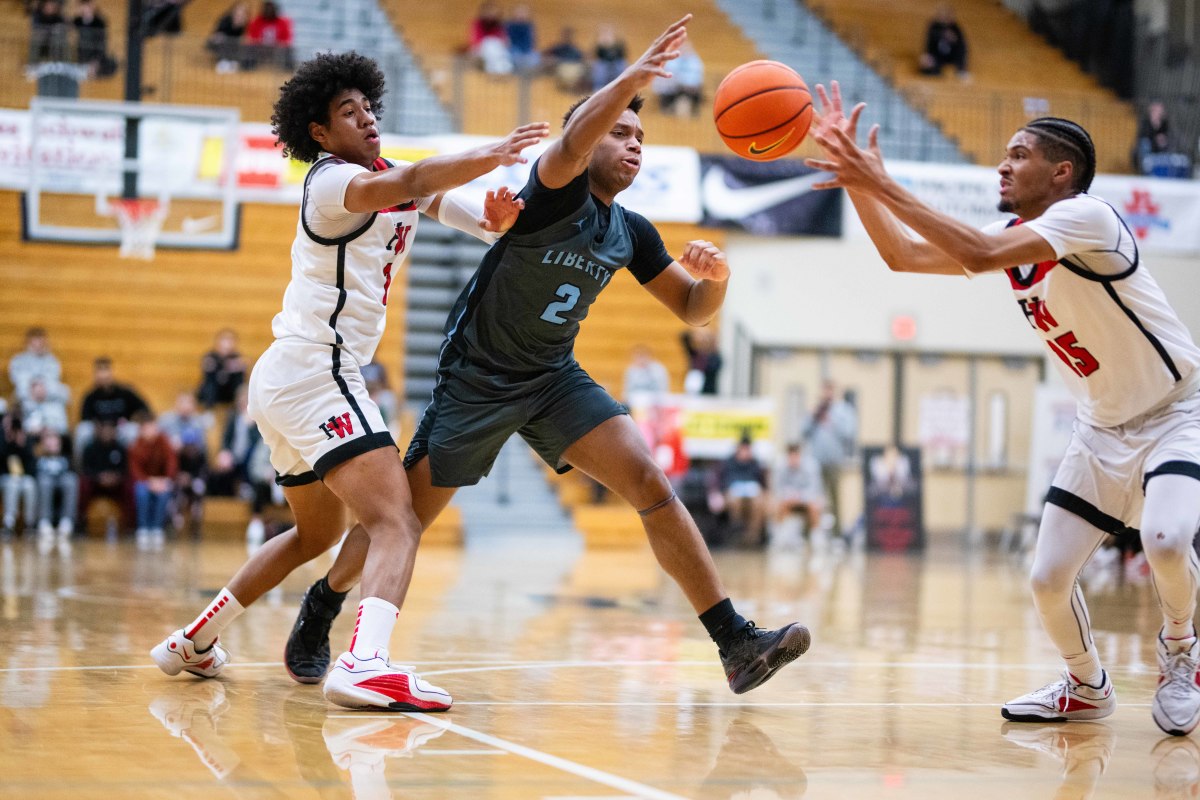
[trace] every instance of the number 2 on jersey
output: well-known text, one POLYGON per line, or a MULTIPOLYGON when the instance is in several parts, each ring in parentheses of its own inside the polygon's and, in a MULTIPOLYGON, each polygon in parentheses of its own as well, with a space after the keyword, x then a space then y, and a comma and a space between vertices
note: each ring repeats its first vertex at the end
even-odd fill
POLYGON ((561 301, 551 302, 546 308, 540 318, 545 321, 560 325, 565 324, 568 320, 560 316, 560 312, 565 312, 575 307, 580 296, 580 289, 575 285, 564 283, 556 289, 556 295, 562 299, 561 301))

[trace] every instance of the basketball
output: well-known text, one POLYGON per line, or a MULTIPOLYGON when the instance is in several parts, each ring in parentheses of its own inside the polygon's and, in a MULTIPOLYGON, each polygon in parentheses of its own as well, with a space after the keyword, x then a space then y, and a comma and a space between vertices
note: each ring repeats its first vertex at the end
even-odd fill
POLYGON ((813 115, 812 96, 803 78, 790 67, 776 61, 758 60, 736 67, 721 81, 714 98, 714 120, 718 133, 726 145, 738 155, 751 160, 768 161, 780 158, 794 150, 806 137, 813 115))

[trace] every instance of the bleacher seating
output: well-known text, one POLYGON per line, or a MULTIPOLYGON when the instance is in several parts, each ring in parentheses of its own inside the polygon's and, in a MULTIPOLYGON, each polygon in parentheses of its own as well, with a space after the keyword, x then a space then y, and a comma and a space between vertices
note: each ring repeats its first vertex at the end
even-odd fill
POLYGON ((1030 118, 1047 114, 1072 118, 1088 128, 1095 138, 1100 172, 1128 172, 1129 152, 1136 132, 1136 116, 1131 106, 1114 95, 1056 49, 1032 32, 1022 19, 992 0, 958 0, 953 7, 968 43, 970 82, 962 84, 951 73, 939 79, 919 74, 916 61, 923 48, 926 27, 940 0, 808 0, 808 5, 873 64, 914 104, 926 110, 976 163, 993 165, 1001 158, 1008 136, 1030 118))

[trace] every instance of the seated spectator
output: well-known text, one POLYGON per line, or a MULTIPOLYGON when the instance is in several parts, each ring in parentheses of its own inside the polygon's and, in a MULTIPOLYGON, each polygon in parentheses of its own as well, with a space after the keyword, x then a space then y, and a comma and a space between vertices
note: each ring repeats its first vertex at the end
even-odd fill
POLYGON ((618 38, 614 27, 610 24, 604 24, 599 27, 592 66, 592 90, 596 91, 617 78, 624 70, 628 64, 625 43, 618 38))
POLYGON ((280 14, 276 4, 268 0, 262 4, 260 13, 249 22, 246 32, 246 40, 253 48, 259 58, 269 61, 288 70, 292 70, 294 66, 292 50, 293 34, 291 19, 280 14))
POLYGON ((564 26, 558 42, 543 51, 543 60, 547 67, 554 75, 557 87, 562 91, 573 93, 587 90, 583 84, 586 73, 585 56, 574 40, 574 28, 564 26))
POLYGON ((169 439, 177 451, 182 447, 184 438, 197 439, 204 443, 213 424, 213 418, 211 413, 199 411, 195 398, 190 392, 182 392, 177 395, 174 409, 159 416, 159 426, 169 439))
POLYGON ((714 395, 718 393, 718 382, 720 370, 723 364, 722 357, 717 350, 715 336, 711 331, 704 329, 692 329, 683 332, 681 339, 688 358, 688 372, 685 377, 684 388, 688 394, 697 394, 714 395))
POLYGON ((255 447, 261 439, 257 426, 248 414, 246 388, 242 387, 238 392, 232 412, 227 421, 222 438, 221 449, 213 460, 209 470, 208 493, 215 496, 233 496, 239 493, 248 476, 247 465, 255 447))
POLYGON ((698 116, 703 96, 704 70, 703 62, 689 42, 685 42, 681 48, 680 55, 671 65, 670 71, 673 75, 669 78, 658 77, 654 80, 653 89, 659 99, 660 109, 665 113, 670 113, 682 116, 689 115, 698 116))
POLYGON ((237 71, 240 66, 242 38, 246 33, 249 21, 249 7, 247 2, 238 1, 221 16, 206 43, 206 48, 216 56, 216 71, 223 74, 237 71))
POLYGON ((135 421, 138 425, 138 437, 129 448, 128 457, 130 477, 133 483, 136 519, 136 539, 139 547, 159 547, 165 539, 163 530, 178 468, 176 454, 165 434, 161 431, 155 418, 146 409, 138 413, 135 421))
POLYGON ((265 516, 267 510, 274 507, 287 505, 281 488, 275 481, 276 473, 270 461, 270 450, 261 440, 255 444, 247 461, 247 477, 249 492, 251 496, 251 519, 248 524, 246 536, 248 548, 255 549, 282 530, 278 525, 268 526, 265 516))
POLYGON ((42 0, 35 5, 31 15, 31 28, 29 56, 29 63, 34 64, 46 61, 68 61, 67 21, 62 12, 62 4, 57 0, 42 0))
POLYGON ((61 380, 61 365, 58 359, 50 350, 46 330, 40 327, 32 327, 26 333, 26 349, 12 357, 9 363, 9 376, 18 399, 28 398, 29 387, 34 378, 42 378, 50 395, 65 403, 69 401, 69 389, 61 380))
POLYGON ((126 448, 118 441, 116 423, 102 421, 96 425, 94 437, 83 450, 81 460, 81 474, 79 507, 82 517, 86 518, 91 501, 97 497, 106 497, 116 502, 120 510, 121 524, 128 528, 133 520, 132 492, 128 482, 128 462, 126 448))
POLYGON ((227 405, 232 404, 239 389, 245 381, 246 363, 238 349, 238 335, 231 329, 225 328, 216 334, 213 347, 202 359, 202 381, 197 393, 197 398, 204 408, 209 409, 216 405, 227 405))
POLYGON ((76 52, 76 62, 88 65, 91 76, 111 76, 116 70, 116 61, 108 54, 107 27, 105 18, 99 13, 94 0, 80 0, 73 22, 77 37, 76 52))
POLYGON ((76 442, 79 447, 84 446, 91 435, 92 426, 103 420, 118 424, 118 435, 133 439, 136 435, 136 430, 131 434, 122 433, 122 426, 127 426, 138 412, 150 410, 148 405, 136 391, 130 387, 116 382, 113 373, 112 361, 109 357, 103 356, 94 360, 93 371, 94 386, 83 399, 80 416, 81 423, 77 432, 76 442))
POLYGON ((1191 176, 1191 162, 1187 155, 1173 148, 1169 132, 1169 121, 1165 105, 1160 100, 1153 100, 1147 107, 1144 115, 1139 122, 1137 145, 1134 158, 1136 170, 1143 174, 1164 177, 1187 178, 1191 176))
POLYGON ((513 63, 510 52, 506 29, 499 10, 495 3, 488 1, 480 5, 476 17, 470 22, 469 41, 469 52, 479 63, 483 70, 489 74, 503 75, 512 73, 513 63))
POLYGON ((51 539, 56 529, 53 522, 56 496, 59 498, 57 532, 63 541, 68 541, 74 532, 76 515, 78 511, 79 481, 77 474, 72 470, 69 458, 64 452, 62 440, 58 433, 47 428, 41 434, 35 456, 35 468, 40 504, 39 537, 44 541, 51 539))
POLYGON ((785 461, 777 468, 772 481, 774 512, 774 524, 771 535, 772 544, 785 546, 799 543, 799 537, 790 534, 784 527, 790 517, 797 514, 802 515, 806 521, 805 534, 810 537, 820 527, 826 504, 819 463, 798 442, 787 446, 785 461))
POLYGON ((24 431, 20 405, 12 403, 0 422, 0 491, 3 497, 3 519, 1 535, 5 539, 11 538, 16 527, 18 511, 23 510, 22 517, 26 531, 32 531, 36 510, 36 496, 35 461, 31 438, 24 431))
POLYGON ((34 379, 30 385, 28 398, 21 403, 24 429, 30 435, 36 438, 45 430, 50 430, 61 436, 65 436, 69 430, 69 422, 65 404, 60 400, 49 395, 45 381, 40 377, 34 379))
POLYGON ((628 404, 635 393, 666 394, 669 390, 669 377, 666 367, 660 362, 654 359, 652 351, 646 345, 637 345, 632 349, 631 362, 624 372, 622 400, 628 404))
POLYGON ((741 529, 741 543, 746 546, 757 546, 763 544, 763 530, 767 505, 767 472, 754 456, 750 438, 743 438, 739 442, 733 455, 721 464, 718 474, 719 487, 732 522, 741 529))
POLYGON ((511 15, 505 23, 505 28, 511 60, 516 70, 523 73, 536 71, 540 62, 540 57, 536 47, 536 32, 530 9, 527 4, 522 3, 515 6, 511 15))
POLYGON ((940 75, 944 67, 948 65, 954 67, 961 79, 969 76, 967 65, 967 46, 964 34, 956 21, 954 9, 946 2, 940 6, 928 26, 924 51, 919 58, 919 68, 922 73, 928 75, 940 75))
POLYGON ((148 37, 162 33, 172 36, 178 35, 183 31, 182 8, 189 0, 148 0, 143 5, 143 25, 144 35, 148 37))
POLYGON ((178 468, 175 479, 173 527, 177 533, 182 533, 190 527, 193 537, 199 537, 203 514, 203 504, 207 488, 207 448, 203 434, 195 428, 184 428, 176 445, 178 468))

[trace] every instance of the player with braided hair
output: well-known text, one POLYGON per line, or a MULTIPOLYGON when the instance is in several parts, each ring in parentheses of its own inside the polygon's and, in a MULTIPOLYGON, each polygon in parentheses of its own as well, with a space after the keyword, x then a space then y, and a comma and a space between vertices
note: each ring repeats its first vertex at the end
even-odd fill
POLYGON ((1037 540, 1031 579, 1035 604, 1045 629, 1067 665, 1062 679, 1004 704, 1001 712, 1006 719, 1032 722, 1098 719, 1112 714, 1116 704, 1114 687, 1099 659, 1077 576, 1107 535, 1139 537, 1151 568, 1164 620, 1156 641, 1160 676, 1152 707, 1153 720, 1166 734, 1187 735, 1200 723, 1200 647, 1194 627, 1198 566, 1192 544, 1200 519, 1200 351, 1139 257, 1136 240, 1114 207, 1088 193, 1097 164, 1091 136, 1077 123, 1051 116, 1030 121, 1011 137, 999 167, 999 209, 1018 216, 977 230, 923 204, 887 174, 877 142, 878 125, 871 129, 866 150, 855 143, 862 103, 846 118, 836 82, 830 95, 817 86, 823 109, 812 134, 826 154, 807 163, 835 174, 819 188, 845 187, 873 243, 893 271, 968 276, 1003 270, 1024 316, 1054 356, 1052 360, 1079 403, 1072 439, 1050 489, 1037 540), (925 240, 912 239, 899 223, 907 224, 925 240))

